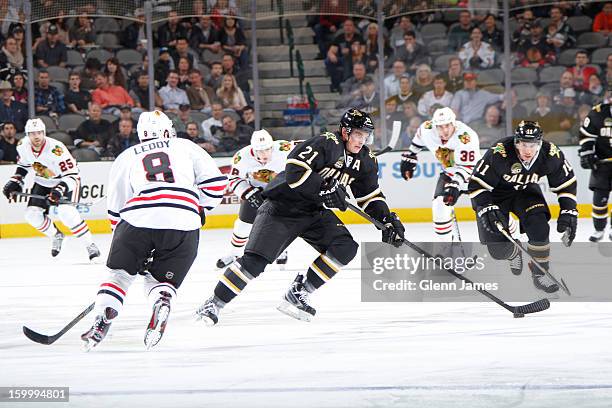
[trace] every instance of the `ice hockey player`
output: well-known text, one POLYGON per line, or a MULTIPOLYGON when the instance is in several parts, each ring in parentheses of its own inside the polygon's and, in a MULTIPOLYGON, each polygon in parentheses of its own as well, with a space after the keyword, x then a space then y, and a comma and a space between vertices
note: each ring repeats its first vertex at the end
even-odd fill
POLYGON ((34 183, 30 194, 47 197, 43 199, 31 197, 28 201, 25 214, 25 218, 29 224, 52 240, 51 256, 56 257, 60 252, 65 235, 55 225, 48 215, 51 206, 57 206, 58 219, 69 228, 74 237, 85 244, 90 261, 100 256, 100 252, 93 240, 89 228, 74 205, 62 204, 61 200, 79 202, 81 183, 77 162, 63 143, 47 136, 44 122, 38 118, 27 120, 25 128, 26 137, 21 140, 17 146, 18 160, 16 172, 4 186, 3 193, 9 200, 17 193, 23 192, 24 180, 30 169, 34 169, 34 183))
POLYGON ((227 177, 222 175, 214 161, 205 151, 189 140, 176 138, 170 119, 164 113, 157 111, 141 113, 136 129, 141 142, 125 151, 114 161, 109 178, 108 201, 108 212, 114 231, 107 264, 109 274, 99 287, 95 302, 96 317, 93 326, 81 336, 87 351, 101 342, 108 332, 111 324, 121 311, 128 289, 153 251, 153 256, 147 268, 149 272, 144 275, 144 289, 153 310, 145 333, 144 342, 147 350, 156 345, 163 335, 169 316, 172 301, 176 297, 177 291, 196 258, 199 239, 199 231, 205 220, 205 214, 220 203, 227 184, 227 177))
MULTIPOLYGON (((515 130, 513 137, 501 139, 488 150, 476 166, 469 183, 469 191, 473 207, 477 214, 480 242, 488 245, 489 252, 494 259, 508 259, 513 274, 521 274, 523 263, 519 250, 501 234, 498 226, 508 227, 509 212, 513 212, 518 218, 521 230, 528 235, 528 252, 547 271, 549 267, 549 221, 551 216, 550 211, 538 183, 541 178, 547 177, 550 190, 557 194, 560 207, 560 212, 557 223, 557 231, 564 234, 563 241, 566 246, 570 246, 576 236, 577 220, 576 199, 577 183, 572 167, 564 157, 563 153, 556 145, 543 140, 543 133, 538 123, 530 121, 521 121, 515 130)), ((529 264, 535 287, 548 293, 555 292, 559 289, 558 285, 531 262, 529 264)))
POLYGON ((371 142, 374 128, 371 118, 365 113, 353 108, 343 114, 338 133, 324 133, 301 143, 290 153, 284 172, 280 173, 264 190, 265 201, 258 211, 244 256, 239 258, 225 270, 216 287, 213 295, 196 311, 196 315, 210 325, 217 323, 219 310, 243 291, 247 283, 261 274, 291 242, 300 236, 320 253, 304 274, 298 274, 285 295, 279 310, 297 319, 308 321, 314 316, 315 310, 309 303, 309 295, 336 275, 340 269, 351 261, 356 254, 358 245, 342 222, 330 209, 338 209, 343 211, 347 210, 345 185, 349 187, 359 206, 370 215, 385 225, 382 235, 382 241, 398 246, 403 243, 404 227, 396 214, 390 212, 378 183, 378 168, 376 159, 365 144, 371 142))
MULTIPOLYGON (((262 205, 264 200, 262 194, 263 189, 276 175, 284 170, 288 154, 295 146, 294 142, 282 140, 274 141, 271 135, 263 128, 253 132, 250 145, 243 148, 234 155, 232 168, 229 177, 229 184, 228 191, 241 198, 239 218, 235 221, 231 240, 232 250, 230 254, 219 259, 216 264, 217 268, 225 268, 233 262, 241 255, 248 239, 258 208, 262 205)), ((276 264, 287 264, 287 251, 285 250, 276 260, 276 264)))
MULTIPOLYGON (((593 191, 592 218, 595 231, 588 239, 593 242, 598 242, 603 238, 608 216, 608 201, 612 185, 612 103, 595 105, 584 121, 580 129, 579 139, 580 147, 579 151, 581 166, 585 169, 591 169, 591 174, 589 182, 589 189, 593 191)), ((609 235, 609 239, 612 240, 612 230, 609 235)), ((612 212, 611 214, 611 225, 612 223, 612 212)))
POLYGON ((454 112, 448 107, 436 109, 431 120, 424 122, 418 129, 407 152, 402 154, 402 160, 400 166, 401 175, 406 180, 411 179, 418 163, 417 154, 425 149, 429 150, 441 164, 442 168, 433 195, 432 207, 434 232, 440 241, 449 242, 453 241, 453 209, 461 193, 465 191, 474 166, 480 158, 479 142, 478 135, 467 125, 457 120, 454 112))

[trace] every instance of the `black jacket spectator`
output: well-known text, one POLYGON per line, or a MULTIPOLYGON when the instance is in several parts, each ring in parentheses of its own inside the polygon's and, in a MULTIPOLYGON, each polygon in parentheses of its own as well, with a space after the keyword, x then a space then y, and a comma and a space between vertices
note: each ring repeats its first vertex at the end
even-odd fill
POLYGON ((6 81, 2 81, 0 84, 1 101, 0 102, 0 122, 5 123, 10 122, 14 123, 18 132, 23 132, 25 124, 28 118, 28 105, 12 100, 13 91, 10 84, 6 81))
POLYGON ((251 128, 243 125, 238 125, 234 118, 230 115, 227 115, 222 118, 223 128, 219 136, 219 143, 216 147, 216 152, 223 152, 234 153, 238 150, 248 145, 253 131, 251 128))
POLYGON ((123 119, 118 121, 119 123, 119 131, 114 133, 107 142, 106 149, 104 156, 109 157, 116 157, 128 148, 137 144, 140 143, 131 119, 127 120, 123 119))
POLYGON ((470 36, 473 26, 471 20, 471 15, 469 11, 461 11, 459 18, 459 23, 456 25, 451 27, 448 33, 448 45, 449 51, 458 51, 464 44, 470 40, 470 36))
POLYGON ((93 147, 101 149, 104 149, 108 143, 112 134, 112 124, 108 121, 101 118, 102 109, 98 104, 92 103, 89 110, 89 118, 80 124, 75 133, 74 138, 74 143, 76 147, 93 147))
POLYGON ((168 21, 159 27, 157 32, 158 42, 158 47, 175 47, 177 38, 182 37, 187 37, 187 32, 185 28, 181 25, 180 20, 178 16, 176 11, 170 11, 168 14, 168 21))
POLYGON ((17 147, 18 141, 16 138, 16 131, 15 124, 10 122, 5 122, 0 135, 0 163, 5 162, 16 163, 18 156, 17 151, 17 147))
POLYGON ((67 59, 67 47, 62 43, 58 39, 59 34, 56 26, 52 25, 48 28, 46 40, 41 42, 37 47, 35 57, 39 67, 58 66, 65 66, 67 59))
POLYGON ((209 16, 201 16, 198 23, 193 26, 189 39, 190 47, 194 50, 203 50, 207 49, 213 52, 219 52, 221 48, 220 45, 219 33, 215 28, 209 16))
POLYGON ((89 102, 91 102, 91 96, 90 92, 80 89, 80 83, 81 81, 79 73, 72 73, 69 77, 69 88, 66 92, 64 99, 68 112, 74 113, 85 114, 89 106, 89 102))

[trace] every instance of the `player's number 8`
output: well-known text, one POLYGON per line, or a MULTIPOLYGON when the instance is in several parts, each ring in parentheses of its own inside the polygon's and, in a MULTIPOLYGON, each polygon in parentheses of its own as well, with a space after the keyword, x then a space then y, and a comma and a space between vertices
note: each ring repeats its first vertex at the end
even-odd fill
POLYGON ((170 165, 170 160, 167 154, 163 152, 155 152, 157 153, 152 153, 144 157, 142 161, 146 174, 147 181, 163 181, 171 183, 176 182, 170 165), (157 176, 160 174, 162 175, 161 179, 157 176))

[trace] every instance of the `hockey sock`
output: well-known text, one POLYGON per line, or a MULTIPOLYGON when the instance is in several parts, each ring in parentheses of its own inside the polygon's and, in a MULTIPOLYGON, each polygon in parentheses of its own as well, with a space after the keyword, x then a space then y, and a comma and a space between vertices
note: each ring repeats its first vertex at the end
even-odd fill
MULTIPOLYGON (((606 227, 608 212, 608 200, 609 192, 606 191, 596 190, 593 195, 592 213, 591 214, 594 227, 596 231, 603 231, 606 227)), ((612 212, 611 214, 611 224, 612 222, 612 212)))
POLYGON ((332 257, 328 254, 320 254, 309 267, 306 276, 306 280, 303 284, 308 292, 312 292, 320 287, 336 275, 342 266, 340 262, 332 257))
POLYGON ((243 220, 237 219, 234 224, 231 242, 232 248, 232 255, 238 256, 242 255, 243 250, 248 240, 249 235, 253 224, 242 221, 243 220))
POLYGON ((244 290, 249 281, 257 277, 265 268, 269 262, 259 255, 248 253, 238 259, 233 263, 227 267, 215 288, 214 293, 215 297, 225 303, 228 303, 244 290))
POLYGON ((548 270, 549 266, 550 247, 549 243, 534 243, 530 241, 527 246, 528 252, 537 262, 541 264, 544 269, 548 270))
POLYGON ((57 230, 51 219, 45 214, 43 209, 39 207, 30 206, 32 207, 27 207, 25 214, 25 218, 28 223, 40 232, 49 237, 53 237, 57 232, 57 230))
POLYGON ((143 287, 144 293, 152 307, 160 297, 165 296, 171 301, 177 296, 177 290, 171 283, 165 282, 160 282, 155 279, 149 272, 144 276, 145 282, 143 287))
POLYGON ((91 244, 93 242, 92 235, 87 224, 85 222, 80 215, 78 211, 74 206, 64 205, 60 205, 58 208, 58 214, 60 219, 70 230, 75 238, 79 239, 83 239, 87 244, 91 244))
POLYGON ((437 196, 432 202, 432 208, 434 227, 434 231, 438 240, 444 242, 453 242, 453 235, 452 208, 444 204, 442 196, 437 196))
POLYGON ((100 285, 96 298, 95 307, 97 314, 103 314, 107 307, 110 307, 115 310, 117 314, 121 311, 126 294, 129 287, 135 278, 135 276, 129 275, 125 270, 110 270, 110 273, 106 280, 100 285))

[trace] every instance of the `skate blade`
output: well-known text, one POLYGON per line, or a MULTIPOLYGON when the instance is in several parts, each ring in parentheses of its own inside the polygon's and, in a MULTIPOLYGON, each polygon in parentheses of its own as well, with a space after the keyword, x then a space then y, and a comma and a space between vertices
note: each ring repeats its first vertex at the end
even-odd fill
POLYGON ((170 308, 164 305, 165 306, 161 306, 158 312, 154 328, 149 327, 146 331, 144 341, 145 347, 147 351, 156 346, 162 338, 168 318, 169 318, 170 308))
POLYGON ((88 352, 90 351, 99 344, 99 343, 91 339, 86 339, 88 340, 83 340, 84 342, 82 347, 83 351, 84 352, 88 352))
POLYGON ((313 316, 297 308, 294 305, 284 300, 277 308, 278 311, 296 319, 301 321, 310 322, 313 316))
POLYGON ((217 323, 209 317, 205 315, 201 315, 196 312, 195 315, 195 320, 199 322, 199 321, 204 322, 204 323, 207 327, 211 327, 215 325, 217 323))

